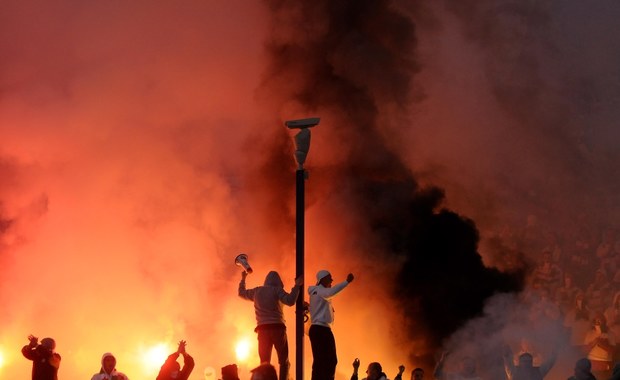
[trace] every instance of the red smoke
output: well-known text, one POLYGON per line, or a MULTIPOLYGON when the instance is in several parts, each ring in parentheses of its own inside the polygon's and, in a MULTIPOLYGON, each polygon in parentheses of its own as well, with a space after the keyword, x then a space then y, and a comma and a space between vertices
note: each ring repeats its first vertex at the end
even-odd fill
MULTIPOLYGON (((612 3, 586 10, 573 3, 561 9, 521 9, 509 1, 463 8, 448 0, 427 7, 360 1, 358 10, 326 2, 280 8, 281 2, 271 1, 261 5, 238 1, 169 3, 164 2, 100 3, 3 1, 0 7, 0 266, 0 331, 0 378, 28 377, 30 363, 18 354, 28 334, 54 337, 62 357, 61 378, 86 378, 99 370, 101 354, 115 352, 119 369, 135 380, 153 378, 158 365, 141 362, 151 348, 163 344, 169 351, 183 338, 197 363, 192 379, 202 379, 206 367, 218 368, 235 361, 235 345, 240 338, 255 339, 252 306, 235 297, 239 271, 232 261, 239 252, 247 252, 255 272, 247 282, 258 286, 270 269, 279 270, 288 288, 294 278, 294 181, 292 147, 283 120, 318 115, 323 121, 315 130, 308 160, 306 285, 312 284, 316 270, 329 268, 338 282, 351 270, 358 279, 334 300, 339 359, 337 378, 349 378, 351 360, 380 361, 391 377, 399 364, 420 365, 410 357, 428 348, 424 340, 409 341, 402 304, 391 296, 404 256, 387 255, 385 236, 367 223, 365 203, 346 194, 358 194, 357 173, 378 180, 409 177, 422 189, 429 184, 446 190, 440 203, 472 219, 481 230, 481 252, 486 263, 503 269, 502 255, 486 244, 497 228, 523 225, 528 214, 537 215, 543 224, 572 229, 578 223, 606 224, 616 213, 615 165, 617 81, 609 80, 617 67, 616 28, 612 3), (329 31, 326 14, 359 21, 368 35, 355 34, 344 23, 329 31), (602 20, 598 26, 577 16, 589 11, 602 20), (577 25, 583 33, 570 39, 565 32, 577 25), (498 14, 510 22, 493 22, 498 14), (292 41, 287 50, 273 51, 292 41), (329 55, 312 55, 323 48, 329 55)), ((240 363, 243 379, 257 362, 240 363)), ((306 375, 312 358, 306 345, 306 375)), ((293 313, 287 310, 291 339, 293 313)))

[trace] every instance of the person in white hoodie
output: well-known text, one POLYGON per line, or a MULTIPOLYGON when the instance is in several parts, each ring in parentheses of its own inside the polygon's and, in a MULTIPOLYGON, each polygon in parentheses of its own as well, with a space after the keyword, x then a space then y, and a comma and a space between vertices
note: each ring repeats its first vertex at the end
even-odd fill
POLYGON ((250 289, 246 289, 246 282, 247 272, 243 271, 237 294, 242 298, 254 302, 255 313, 257 324, 256 331, 258 335, 258 351, 261 363, 271 363, 272 348, 275 348, 278 358, 280 380, 288 380, 290 365, 285 321, 283 315, 283 304, 289 306, 294 305, 299 295, 303 281, 303 277, 298 277, 295 281, 295 285, 288 294, 284 289, 280 275, 275 271, 270 271, 265 278, 264 285, 250 289))
POLYGON ((321 270, 316 274, 317 281, 317 285, 308 287, 308 292, 310 296, 309 309, 310 313, 311 325, 309 331, 309 335, 313 357, 312 372, 311 380, 334 380, 337 361, 337 357, 335 339, 331 329, 334 319, 334 309, 332 305, 332 298, 346 287, 354 278, 353 274, 349 273, 345 281, 339 283, 332 287, 333 280, 329 271, 325 270, 321 270))
POLYGON ((92 376, 91 380, 128 380, 128 377, 124 373, 116 371, 116 358, 110 353, 105 353, 102 357, 101 362, 102 366, 100 371, 92 376))

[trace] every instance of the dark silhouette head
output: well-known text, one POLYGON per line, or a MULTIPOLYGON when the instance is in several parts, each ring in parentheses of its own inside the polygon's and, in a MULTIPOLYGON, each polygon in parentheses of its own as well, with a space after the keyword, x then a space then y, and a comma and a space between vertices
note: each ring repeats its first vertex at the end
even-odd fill
POLYGON ((268 363, 264 363, 257 367, 251 370, 251 380, 278 380, 278 376, 276 370, 274 366, 268 363))
POLYGON ((533 366, 533 356, 529 353, 524 353, 519 356, 518 362, 519 362, 518 366, 522 368, 532 368, 533 366))
POLYGON ((231 364, 221 368, 222 380, 239 380, 238 372, 238 368, 236 364, 231 364))

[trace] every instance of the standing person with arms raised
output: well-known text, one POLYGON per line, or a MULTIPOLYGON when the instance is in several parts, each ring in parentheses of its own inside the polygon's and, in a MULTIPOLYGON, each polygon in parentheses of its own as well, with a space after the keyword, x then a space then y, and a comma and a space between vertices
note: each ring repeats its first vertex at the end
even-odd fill
POLYGON ((38 338, 32 335, 28 335, 29 344, 23 347, 21 351, 24 357, 33 362, 32 371, 32 380, 55 380, 59 379, 57 375, 61 359, 60 355, 54 351, 56 345, 54 339, 50 338, 44 338, 41 340, 41 344, 38 344, 38 338))
POLYGON ((261 363, 271 363, 272 348, 275 348, 278 357, 279 369, 279 380, 287 380, 290 366, 288 343, 282 304, 289 306, 294 305, 299 295, 303 281, 302 277, 297 278, 294 286, 288 294, 284 289, 280 275, 275 271, 270 271, 265 278, 264 285, 247 290, 245 281, 248 273, 243 271, 237 294, 242 298, 254 302, 254 306, 257 325, 255 330, 258 335, 258 351, 261 363))
POLYGON ((334 380, 337 361, 337 355, 335 341, 331 328, 334 321, 334 309, 332 305, 332 298, 346 287, 354 278, 353 274, 349 273, 345 281, 339 283, 332 287, 333 280, 329 271, 325 270, 321 270, 316 274, 317 281, 317 285, 308 287, 310 298, 309 306, 311 323, 309 331, 309 335, 313 357, 312 372, 312 380, 334 380))
POLYGON ((180 340, 177 351, 169 355, 166 361, 162 366, 156 379, 157 380, 187 380, 189 377, 195 365, 194 359, 186 351, 186 341, 180 340), (181 367, 177 360, 181 354, 183 357, 183 367, 181 370, 181 367))

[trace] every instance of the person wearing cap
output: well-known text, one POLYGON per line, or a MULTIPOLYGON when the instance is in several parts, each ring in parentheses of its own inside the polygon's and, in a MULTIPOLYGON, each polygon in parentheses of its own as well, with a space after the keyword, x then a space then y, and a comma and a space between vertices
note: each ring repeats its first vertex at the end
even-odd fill
POLYGON ((287 336, 282 304, 289 306, 294 305, 299 295, 303 281, 303 277, 299 277, 295 280, 295 284, 290 293, 286 292, 280 276, 277 271, 270 271, 265 278, 264 285, 247 290, 245 281, 248 273, 243 271, 237 294, 242 298, 254 302, 255 315, 257 323, 256 329, 258 341, 258 351, 261 363, 271 363, 272 348, 275 348, 278 358, 280 380, 287 380, 290 366, 287 336))
POLYGON ((180 340, 177 351, 169 355, 159 372, 156 380, 187 380, 189 377, 195 365, 194 359, 186 352, 186 341, 180 340), (177 360, 182 354, 184 363, 182 369, 177 360))
POLYGON ((44 338, 41 340, 41 344, 38 344, 38 338, 32 335, 28 335, 29 344, 24 346, 21 351, 24 357, 29 360, 33 361, 32 372, 32 380, 58 380, 58 371, 61 359, 60 355, 54 351, 56 345, 54 339, 50 338, 44 338))
POLYGON ((333 280, 329 271, 325 270, 321 270, 316 275, 317 281, 317 285, 308 287, 308 292, 310 296, 309 308, 310 312, 311 326, 309 330, 309 335, 313 357, 312 372, 311 380, 330 380, 334 379, 337 362, 337 356, 334 336, 332 332, 331 327, 334 321, 334 309, 332 305, 332 298, 346 287, 354 278, 353 274, 349 273, 345 281, 337 284, 332 287, 333 280))
POLYGON ((104 353, 101 360, 101 370, 97 373, 92 376, 91 380, 128 380, 128 377, 123 373, 116 370, 116 358, 110 353, 104 353))

